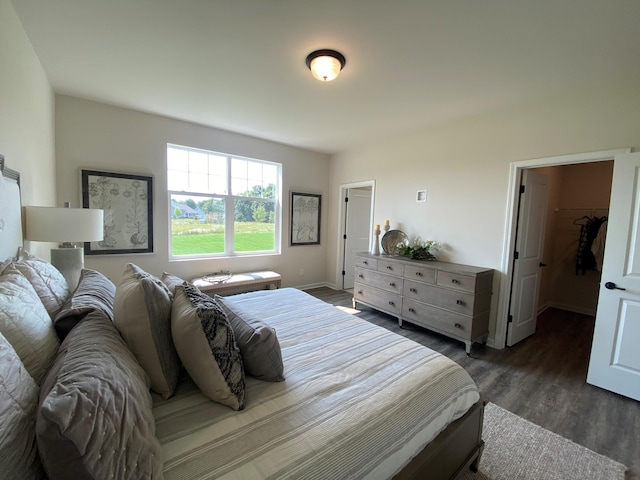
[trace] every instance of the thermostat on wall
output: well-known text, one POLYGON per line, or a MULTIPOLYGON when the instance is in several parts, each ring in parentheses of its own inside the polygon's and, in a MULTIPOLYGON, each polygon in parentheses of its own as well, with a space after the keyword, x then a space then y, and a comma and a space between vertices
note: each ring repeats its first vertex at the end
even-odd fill
POLYGON ((417 190, 416 202, 426 202, 427 198, 427 190, 419 190, 418 192, 417 190))

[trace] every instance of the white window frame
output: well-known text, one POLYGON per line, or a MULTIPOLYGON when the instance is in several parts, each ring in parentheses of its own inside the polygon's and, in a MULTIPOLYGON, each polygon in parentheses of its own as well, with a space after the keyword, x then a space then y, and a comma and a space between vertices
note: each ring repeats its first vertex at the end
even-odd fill
MULTIPOLYGON (((247 257, 265 255, 281 254, 282 224, 282 164, 275 162, 208 150, 168 143, 166 149, 173 148, 226 157, 227 165, 227 192, 224 194, 184 190, 180 191, 168 189, 169 182, 167 180, 167 190, 168 246, 169 261, 176 261, 231 257, 247 257), (270 250, 234 252, 234 243, 235 208, 234 203, 236 199, 264 201, 270 201, 270 199, 232 195, 232 172, 231 167, 232 159, 237 159, 271 165, 277 167, 276 194, 274 209, 275 216, 274 223, 274 249, 270 250), (172 208, 171 203, 172 195, 217 197, 225 200, 225 222, 224 226, 225 236, 225 252, 213 253, 182 255, 172 255, 172 208)), ((165 162, 165 175, 168 175, 168 157, 165 162)))

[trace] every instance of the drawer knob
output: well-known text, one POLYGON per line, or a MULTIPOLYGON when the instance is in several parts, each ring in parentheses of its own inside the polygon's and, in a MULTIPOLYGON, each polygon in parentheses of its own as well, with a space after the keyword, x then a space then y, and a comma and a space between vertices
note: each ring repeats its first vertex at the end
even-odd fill
POLYGON ((410 307, 408 310, 410 313, 415 313, 415 309, 410 307))
POLYGON ((417 290, 415 288, 411 287, 410 290, 410 292, 415 293, 417 293, 417 290))
POLYGON ((456 304, 459 305, 465 305, 465 302, 461 300, 456 300, 456 304))
POLYGON ((417 275, 415 276, 422 276, 422 273, 418 271, 414 273, 417 275))
POLYGON ((457 279, 453 279, 450 281, 454 284, 458 284, 460 283, 457 279))
POLYGON ((393 301, 389 301, 388 304, 392 306, 395 306, 395 303, 393 301))
POLYGON ((363 261, 364 266, 365 265, 368 265, 368 262, 367 261, 363 261))
POLYGON ((392 270, 392 266, 389 265, 385 267, 387 268, 385 269, 392 270))
POLYGON ((393 287, 394 289, 396 286, 396 284, 392 282, 388 284, 390 285, 389 286, 393 287))
POLYGON ((457 323, 454 324, 455 328, 461 329, 463 328, 461 324, 457 323))
POLYGON ((358 294, 363 294, 363 291, 362 290, 358 290, 358 294))

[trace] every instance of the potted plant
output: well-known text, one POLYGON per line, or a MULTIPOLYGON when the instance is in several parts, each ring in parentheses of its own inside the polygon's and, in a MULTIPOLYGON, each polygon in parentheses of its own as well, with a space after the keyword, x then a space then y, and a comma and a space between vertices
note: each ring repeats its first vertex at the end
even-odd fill
POLYGON ((441 246, 438 241, 430 240, 423 241, 420 237, 416 237, 411 243, 405 244, 400 244, 398 247, 398 254, 416 260, 421 260, 436 261, 437 259, 434 254, 441 246))

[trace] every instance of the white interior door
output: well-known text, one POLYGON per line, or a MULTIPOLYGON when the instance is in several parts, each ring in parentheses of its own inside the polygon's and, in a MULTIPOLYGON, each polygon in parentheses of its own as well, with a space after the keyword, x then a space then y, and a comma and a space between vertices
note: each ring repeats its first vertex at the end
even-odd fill
POLYGON ((640 341, 640 152, 615 156, 610 208, 601 281, 592 348, 587 379, 589 383, 640 401, 640 354, 638 354, 638 345, 640 341))
POLYGON ((518 256, 514 255, 514 266, 507 338, 507 345, 511 346, 534 333, 536 329, 536 325, 540 279, 540 269, 542 265, 544 242, 546 213, 548 198, 548 178, 544 175, 533 170, 524 169, 522 179, 515 250, 518 256))
POLYGON ((346 235, 344 248, 345 256, 344 262, 343 289, 349 289, 354 287, 355 253, 368 251, 373 228, 370 223, 371 207, 371 199, 372 193, 371 188, 349 188, 347 194, 348 202, 345 203, 346 208, 345 235, 346 235))

